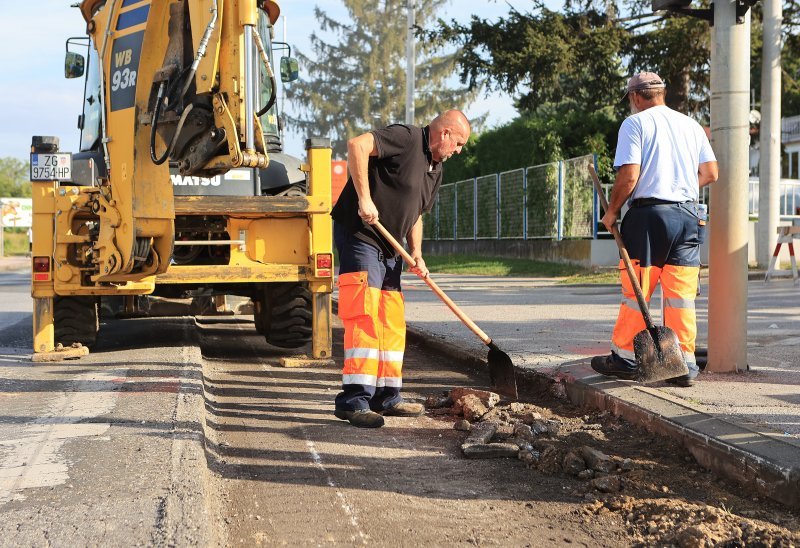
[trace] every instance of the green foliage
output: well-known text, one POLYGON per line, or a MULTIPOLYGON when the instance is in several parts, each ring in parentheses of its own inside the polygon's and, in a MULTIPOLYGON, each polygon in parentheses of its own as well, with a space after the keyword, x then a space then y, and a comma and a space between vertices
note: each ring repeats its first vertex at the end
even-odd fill
POLYGON ((6 228, 3 230, 4 246, 4 252, 5 256, 20 255, 27 255, 29 252, 29 239, 27 233, 28 228, 6 228))
POLYGON ((438 29, 425 33, 432 43, 454 43, 460 47, 458 62, 461 69, 461 79, 472 89, 483 87, 502 90, 517 97, 517 107, 522 111, 531 112, 548 103, 575 101, 591 111, 613 103, 624 83, 619 54, 627 35, 624 30, 609 23, 605 15, 593 10, 582 12, 568 10, 564 13, 554 12, 537 3, 537 15, 523 14, 514 10, 498 21, 491 21, 474 16, 468 25, 440 20, 438 29))
MULTIPOLYGON (((289 118, 289 128, 303 135, 327 135, 333 140, 334 156, 345 157, 347 140, 373 128, 404 121, 405 115, 407 4, 406 0, 342 0, 348 13, 344 23, 332 19, 320 7, 315 8, 315 16, 324 35, 315 31, 311 36, 313 55, 297 54, 302 66, 301 79, 286 88, 287 96, 303 113, 295 118, 289 118)), ((418 43, 416 49, 416 85, 415 118, 423 126, 438 113, 451 108, 464 108, 477 93, 463 89, 453 89, 444 82, 455 72, 454 55, 437 53, 432 43, 418 43)), ((437 10, 446 4, 447 0, 421 0, 416 3, 416 21, 422 26, 431 21, 437 10)))
POLYGON ((31 186, 28 179, 29 173, 29 167, 28 163, 13 157, 0 158, 0 197, 31 197, 31 186))

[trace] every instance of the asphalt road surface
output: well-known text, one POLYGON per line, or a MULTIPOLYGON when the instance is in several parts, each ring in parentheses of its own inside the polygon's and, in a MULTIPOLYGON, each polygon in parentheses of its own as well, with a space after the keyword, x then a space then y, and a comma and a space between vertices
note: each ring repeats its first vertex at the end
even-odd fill
MULTIPOLYGON (((35 366, 29 361, 31 303, 26 275, 0 272, 0 546, 158 545, 189 546, 320 545, 556 545, 615 546, 632 544, 632 526, 617 512, 586 510, 598 498, 577 478, 539 472, 514 459, 466 460, 460 453, 465 434, 453 429, 453 417, 428 414, 418 418, 387 418, 385 428, 361 430, 333 417, 333 399, 339 387, 340 371, 329 367, 282 369, 278 360, 288 353, 267 345, 246 316, 143 318, 105 322, 92 355, 75 361, 35 366)), ((411 344, 406 353, 404 394, 418 401, 456 386, 486 386, 487 379, 411 344)), ((628 438, 652 471, 666 478, 684 476, 686 455, 676 450, 653 456, 654 440, 633 432, 628 438)), ((734 496, 715 483, 711 488, 697 482, 698 475, 686 486, 682 500, 697 503, 707 496, 734 496)), ((341 364, 341 329, 336 328, 334 358, 341 364)))

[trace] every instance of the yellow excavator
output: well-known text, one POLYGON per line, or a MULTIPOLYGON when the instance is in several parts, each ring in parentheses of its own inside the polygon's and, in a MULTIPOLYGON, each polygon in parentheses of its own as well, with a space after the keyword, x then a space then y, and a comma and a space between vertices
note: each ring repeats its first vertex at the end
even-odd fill
MULTIPOLYGON (((79 6, 85 20, 87 36, 68 39, 64 74, 69 78, 85 77, 84 105, 78 123, 81 132, 80 151, 62 152, 56 137, 34 136, 31 147, 31 176, 33 200, 32 294, 34 298, 33 331, 34 360, 43 361, 78 355, 95 342, 102 303, 120 299, 131 312, 142 294, 170 297, 213 297, 236 295, 251 298, 256 328, 272 345, 295 349, 311 342, 313 358, 331 357, 331 296, 333 277, 330 207, 331 151, 328 139, 311 138, 306 141, 306 163, 283 153, 276 99, 277 85, 273 62, 274 52, 289 46, 273 40, 273 27, 281 11, 277 2, 268 0, 84 0, 79 6), (85 55, 72 50, 85 47, 85 55)), ((290 52, 280 60, 280 77, 285 82, 297 79, 297 63, 290 52)))

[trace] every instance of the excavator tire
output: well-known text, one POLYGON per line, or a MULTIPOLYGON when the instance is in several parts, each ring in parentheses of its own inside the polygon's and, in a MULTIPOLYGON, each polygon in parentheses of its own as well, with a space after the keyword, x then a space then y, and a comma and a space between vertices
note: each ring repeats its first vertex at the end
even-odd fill
POLYGON ((91 348, 96 342, 99 327, 98 304, 97 299, 92 297, 57 296, 54 300, 54 328, 55 342, 65 346, 69 346, 76 342, 91 348))
POLYGON ((286 282, 265 284, 264 301, 262 309, 262 319, 265 338, 268 344, 281 348, 299 348, 310 342, 312 335, 312 294, 306 283, 286 282))

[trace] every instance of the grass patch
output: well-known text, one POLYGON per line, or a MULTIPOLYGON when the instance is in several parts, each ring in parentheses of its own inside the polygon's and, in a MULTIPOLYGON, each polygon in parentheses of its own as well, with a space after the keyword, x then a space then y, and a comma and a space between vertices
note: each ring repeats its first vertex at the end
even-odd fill
POLYGON ((27 255, 29 252, 29 240, 27 234, 27 228, 20 229, 18 228, 3 228, 4 254, 6 256, 19 255, 27 255))
POLYGON ((507 277, 528 277, 563 278, 559 283, 571 284, 582 283, 617 283, 618 279, 617 269, 612 269, 608 271, 592 271, 576 265, 521 259, 486 257, 474 255, 454 255, 445 257, 429 255, 425 257, 426 264, 432 273, 472 275, 507 277))

